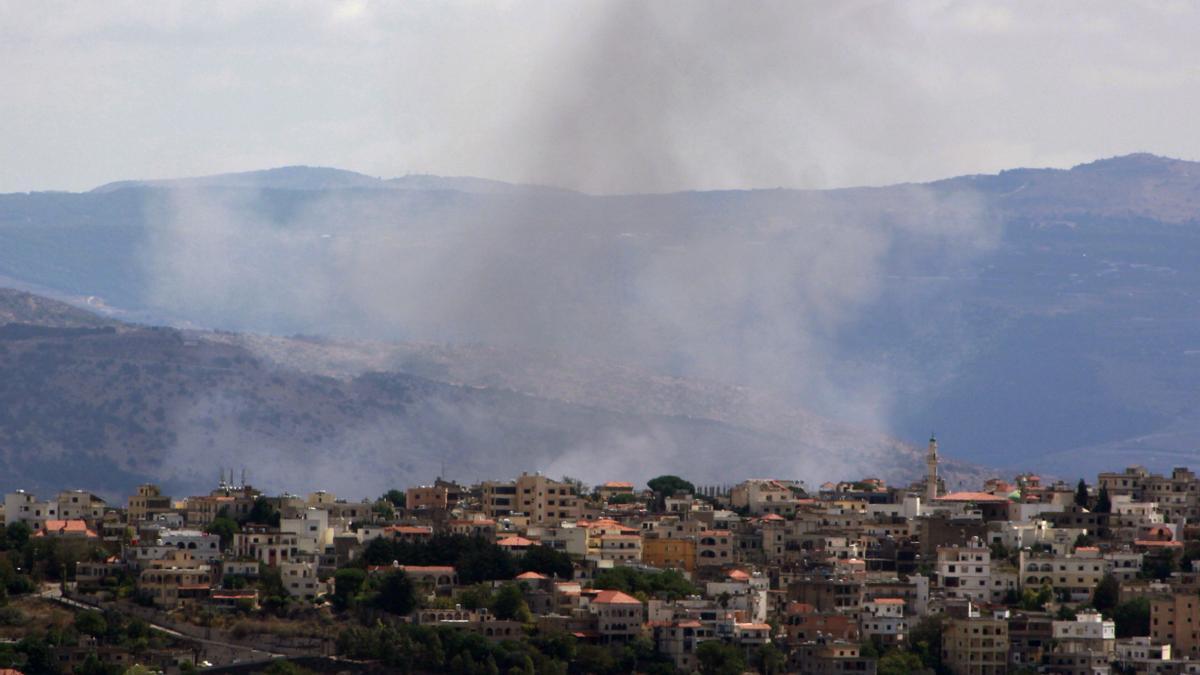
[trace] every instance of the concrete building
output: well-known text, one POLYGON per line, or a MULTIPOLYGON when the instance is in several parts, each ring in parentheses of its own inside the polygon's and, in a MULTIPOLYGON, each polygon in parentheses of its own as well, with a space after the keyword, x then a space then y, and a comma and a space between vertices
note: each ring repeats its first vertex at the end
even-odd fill
POLYGON ((161 489, 155 484, 143 484, 138 486, 136 494, 129 497, 127 508, 127 519, 129 523, 134 525, 142 521, 154 519, 157 515, 172 512, 172 506, 170 497, 162 494, 161 489))
POLYGON ((1175 658, 1200 659, 1200 597, 1193 593, 1176 593, 1172 595, 1151 598, 1150 638, 1157 644, 1171 644, 1175 658))
POLYGON ((1007 613, 1000 613, 987 617, 981 616, 978 610, 971 606, 967 617, 949 619, 946 624, 942 640, 942 661, 957 675, 1003 675, 1008 672, 1008 660, 1009 642, 1007 613))

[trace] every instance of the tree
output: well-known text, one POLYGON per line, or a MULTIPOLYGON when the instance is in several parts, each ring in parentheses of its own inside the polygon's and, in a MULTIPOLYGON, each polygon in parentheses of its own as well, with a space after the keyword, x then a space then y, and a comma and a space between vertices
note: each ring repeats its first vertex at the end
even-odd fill
POLYGON ((94 610, 85 610, 76 615, 74 622, 75 629, 82 633, 94 637, 99 637, 108 632, 108 624, 102 612, 94 610))
POLYGON ((349 607, 362 589, 366 581, 366 573, 358 568, 343 568, 337 570, 334 575, 335 591, 332 600, 335 607, 342 609, 349 607))
POLYGON ((396 489, 390 489, 381 498, 388 501, 397 509, 406 508, 407 497, 406 492, 396 489))
POLYGON ((1084 480, 1080 477, 1077 487, 1074 500, 1075 505, 1085 508, 1088 506, 1090 500, 1087 486, 1084 480))
POLYGON ((219 535, 220 541, 220 545, 222 549, 228 549, 232 542, 233 536, 241 530, 238 524, 234 519, 224 516, 217 516, 205 529, 206 533, 219 535))
POLYGON ((1093 593, 1092 604, 1097 611, 1106 612, 1119 604, 1119 599, 1120 583, 1112 574, 1106 574, 1097 585, 1093 593))
POLYGON ((380 582, 378 593, 375 599, 375 605, 387 612, 398 615, 408 615, 416 606, 416 596, 413 583, 401 569, 386 574, 380 582))
POLYGON ((506 584, 497 591, 492 604, 494 613, 497 618, 507 620, 517 620, 528 623, 533 619, 520 587, 514 584, 506 584))
POLYGON ((1115 625, 1117 639, 1149 635, 1150 627, 1150 604, 1148 598, 1140 597, 1117 605, 1113 610, 1112 614, 1115 625))
POLYGON ((677 492, 686 492, 691 494, 695 494, 695 488, 692 483, 674 475, 663 475, 648 481, 647 485, 654 492, 664 496, 669 496, 673 495, 677 492))
POLYGON ((761 646, 753 653, 752 658, 754 668, 763 675, 776 675, 784 672, 786 665, 786 654, 772 643, 768 643, 761 646))
POLYGON ((918 656, 925 667, 940 671, 941 667, 941 651, 944 622, 944 616, 938 615, 923 618, 910 630, 909 639, 910 649, 918 656))
POLYGON ((457 597, 458 602, 463 607, 470 610, 476 610, 489 607, 492 603, 493 594, 490 588, 487 584, 480 583, 468 587, 460 592, 457 597))
POLYGON ((908 675, 922 670, 924 666, 921 659, 914 653, 893 649, 882 656, 878 661, 877 670, 878 675, 908 675))
POLYGON ((745 671, 746 663, 741 651, 736 647, 724 643, 718 640, 706 640, 695 649, 701 672, 705 675, 740 675, 745 671))
POLYGON ((393 503, 389 500, 382 498, 373 503, 372 508, 373 514, 379 519, 385 521, 391 521, 395 519, 396 513, 393 503))
POLYGON ((19 549, 23 547, 32 535, 32 531, 29 525, 22 521, 18 521, 6 526, 4 536, 7 549, 19 549))
POLYGON ((279 527, 281 518, 279 511, 275 507, 267 498, 260 496, 255 501, 250 511, 247 515, 246 520, 248 522, 266 525, 273 527, 279 527))
POLYGON ((1106 486, 1101 485, 1097 499, 1096 505, 1094 511, 1098 513, 1110 513, 1112 508, 1111 500, 1106 486))
POLYGON ((567 554, 542 545, 529 548, 521 558, 519 564, 522 571, 531 571, 566 580, 570 580, 573 575, 573 565, 570 558, 567 554))

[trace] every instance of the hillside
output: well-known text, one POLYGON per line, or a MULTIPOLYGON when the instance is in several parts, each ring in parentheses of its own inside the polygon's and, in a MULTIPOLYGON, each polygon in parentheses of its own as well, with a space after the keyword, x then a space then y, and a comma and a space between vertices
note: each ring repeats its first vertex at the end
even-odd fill
MULTIPOLYGON (((329 489, 357 497, 424 480, 443 472, 462 480, 508 475, 519 469, 540 469, 599 481, 619 477, 644 479, 665 471, 684 473, 702 484, 728 481, 722 459, 735 452, 746 474, 821 476, 822 452, 854 440, 875 443, 870 460, 837 468, 862 472, 876 468, 898 477, 919 472, 919 455, 886 439, 832 434, 824 447, 724 421, 676 414, 688 410, 687 383, 663 383, 657 392, 669 398, 683 392, 683 402, 643 411, 597 405, 601 400, 572 401, 519 393, 511 389, 446 383, 402 372, 342 371, 336 377, 305 369, 263 358, 243 345, 260 343, 264 338, 106 324, 57 326, 56 304, 20 293, 3 294, 24 307, 38 302, 47 307, 47 325, 9 324, 0 327, 0 489, 86 486, 111 495, 127 494, 138 482, 153 480, 179 493, 205 490, 219 466, 245 467, 257 483, 275 489, 329 489)), ((417 347, 393 346, 393 355, 419 352, 417 347)), ((284 346, 293 356, 301 341, 285 341, 284 346)), ((306 351, 315 357, 333 350, 306 351)), ((631 386, 645 384, 630 374, 631 386)))
POLYGON ((614 412, 701 418, 816 448, 831 437, 839 458, 869 467, 888 452, 888 436, 921 440, 934 428, 950 454, 967 461, 1074 476, 1135 462, 1157 469, 1200 461, 1200 394, 1190 385, 1200 374, 1199 163, 1133 154, 1063 169, 1021 169, 915 185, 826 191, 766 190, 599 196, 549 190, 494 190, 488 181, 415 177, 387 181, 336 170, 294 168, 182 181, 122 183, 90 193, 0 195, 0 276, 65 297, 88 297, 141 322, 244 333, 229 345, 294 371, 353 379, 373 370, 399 370, 457 386, 490 388, 614 412))

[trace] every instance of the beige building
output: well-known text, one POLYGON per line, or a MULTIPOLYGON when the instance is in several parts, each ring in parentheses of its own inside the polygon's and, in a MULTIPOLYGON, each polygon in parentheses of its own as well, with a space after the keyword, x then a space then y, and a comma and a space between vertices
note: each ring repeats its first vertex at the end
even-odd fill
POLYGON ((601 560, 609 560, 619 564, 635 563, 642 560, 642 537, 638 534, 611 534, 600 536, 599 541, 600 545, 599 552, 601 560))
POLYGON ((636 598, 619 591, 606 590, 598 592, 590 601, 588 608, 597 618, 597 630, 603 642, 627 642, 641 635, 644 622, 642 602, 636 598))
POLYGON ((138 485, 136 494, 129 497, 128 502, 127 519, 130 524, 135 524, 142 521, 151 520, 160 513, 167 513, 173 510, 170 497, 162 494, 161 490, 157 485, 149 484, 138 485))
POLYGON ((696 538, 697 566, 720 566, 734 563, 734 536, 730 530, 704 530, 699 532, 696 538))
POLYGON ((670 568, 683 570, 690 573, 695 570, 696 560, 696 544, 694 539, 678 539, 655 536, 646 536, 642 542, 642 562, 647 565, 663 569, 670 568))
POLYGON ((1152 597, 1151 602, 1150 629, 1150 637, 1155 643, 1172 645, 1175 658, 1200 659, 1200 598, 1194 593, 1177 593, 1169 596, 1152 597))
POLYGON ((141 572, 138 581, 138 591, 151 599, 157 607, 171 609, 201 602, 209 596, 214 581, 211 567, 185 551, 176 550, 159 560, 149 561, 149 567, 141 572))
POLYGON ((785 516, 790 516, 795 514, 799 499, 788 482, 769 479, 751 479, 742 482, 733 488, 730 495, 730 504, 737 509, 746 509, 753 515, 775 514, 785 516))
POLYGON ((946 623, 942 639, 942 661, 957 675, 1002 675, 1008 672, 1008 654, 1009 648, 1007 613, 999 613, 995 616, 986 618, 979 616, 978 610, 972 607, 968 617, 950 619, 946 623))
POLYGON ((581 516, 581 500, 574 485, 550 479, 540 474, 522 474, 515 484, 516 511, 527 514, 531 525, 551 525, 566 521, 578 520, 581 516))

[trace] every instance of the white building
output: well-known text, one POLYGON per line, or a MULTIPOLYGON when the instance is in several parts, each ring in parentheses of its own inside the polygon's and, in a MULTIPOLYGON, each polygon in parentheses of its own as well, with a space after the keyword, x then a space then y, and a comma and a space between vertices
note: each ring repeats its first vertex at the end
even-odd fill
POLYGON ((5 495, 4 516, 6 526, 19 522, 23 522, 35 530, 42 529, 46 520, 59 519, 57 501, 38 501, 36 496, 23 490, 19 490, 5 495))
POLYGON ((279 567, 283 584, 290 595, 310 601, 326 593, 326 585, 318 579, 316 563, 307 561, 280 562, 279 567))
POLYGON ((296 535, 297 546, 303 553, 318 554, 324 551, 326 547, 331 546, 334 532, 329 526, 329 512, 323 509, 309 507, 299 511, 295 517, 280 519, 280 531, 296 535))
POLYGON ((864 603, 860 612, 860 627, 864 638, 877 637, 885 644, 890 645, 902 644, 906 641, 907 631, 907 622, 905 618, 905 601, 900 598, 877 598, 864 603))

